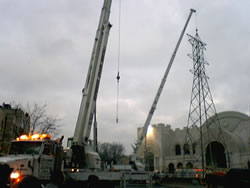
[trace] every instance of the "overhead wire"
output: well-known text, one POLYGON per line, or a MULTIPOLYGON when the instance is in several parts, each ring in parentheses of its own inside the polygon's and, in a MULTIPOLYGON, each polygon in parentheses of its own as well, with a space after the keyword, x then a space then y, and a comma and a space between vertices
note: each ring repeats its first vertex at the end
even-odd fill
POLYGON ((120 72, 120 50, 121 42, 120 38, 121 24, 121 0, 119 0, 118 7, 119 5, 118 12, 118 55, 117 59, 118 63, 117 68, 117 77, 116 75, 117 83, 117 94, 116 109, 116 123, 118 123, 119 119, 119 88, 120 72))
POLYGON ((195 22, 196 31, 198 31, 198 14, 196 10, 195 15, 195 19, 196 17, 195 22))

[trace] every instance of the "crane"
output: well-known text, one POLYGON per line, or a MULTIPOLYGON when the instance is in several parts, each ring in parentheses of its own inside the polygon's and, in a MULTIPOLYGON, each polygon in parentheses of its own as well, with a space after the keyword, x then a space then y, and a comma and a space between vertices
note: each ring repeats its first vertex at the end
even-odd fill
POLYGON ((196 12, 196 10, 192 9, 190 9, 190 13, 182 31, 176 46, 170 60, 164 75, 161 81, 160 85, 158 89, 152 105, 149 112, 145 122, 141 133, 138 139, 135 147, 134 152, 131 158, 131 164, 134 165, 135 168, 142 168, 142 166, 139 162, 137 158, 139 149, 142 144, 143 141, 147 134, 148 126, 149 126, 155 110, 159 99, 164 86, 168 75, 171 67, 175 58, 176 54, 182 39, 189 22, 192 15, 192 14, 196 12), (140 167, 137 166, 139 165, 140 167))
POLYGON ((91 168, 99 168, 99 154, 95 153, 92 147, 90 147, 89 140, 93 119, 96 109, 96 103, 101 76, 104 62, 105 54, 108 42, 109 32, 112 26, 109 22, 110 11, 112 0, 104 0, 104 2, 100 17, 93 48, 89 66, 86 80, 84 88, 82 91, 82 98, 80 108, 76 125, 73 138, 73 142, 71 147, 72 151, 72 162, 80 167, 88 166, 91 168), (91 162, 86 160, 92 160, 92 167, 91 162))

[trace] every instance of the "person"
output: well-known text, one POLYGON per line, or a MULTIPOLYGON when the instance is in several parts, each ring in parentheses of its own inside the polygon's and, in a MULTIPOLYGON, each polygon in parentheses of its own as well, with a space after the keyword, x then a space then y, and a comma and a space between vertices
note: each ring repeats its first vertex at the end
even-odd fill
POLYGON ((0 188, 8 188, 7 183, 8 185, 8 178, 12 170, 8 165, 4 164, 5 165, 1 165, 0 168, 0 188))

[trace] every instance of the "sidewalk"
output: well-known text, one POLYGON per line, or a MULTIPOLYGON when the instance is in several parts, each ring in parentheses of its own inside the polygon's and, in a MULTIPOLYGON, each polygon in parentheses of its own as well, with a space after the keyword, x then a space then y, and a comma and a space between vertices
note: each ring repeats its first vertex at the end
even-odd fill
POLYGON ((171 184, 166 184, 166 187, 171 188, 205 188, 205 185, 198 185, 187 183, 169 183, 171 184))
POLYGON ((206 186, 201 184, 200 181, 196 181, 194 179, 191 183, 191 180, 190 182, 184 181, 179 181, 165 182, 164 186, 168 187, 169 188, 205 188, 206 186))

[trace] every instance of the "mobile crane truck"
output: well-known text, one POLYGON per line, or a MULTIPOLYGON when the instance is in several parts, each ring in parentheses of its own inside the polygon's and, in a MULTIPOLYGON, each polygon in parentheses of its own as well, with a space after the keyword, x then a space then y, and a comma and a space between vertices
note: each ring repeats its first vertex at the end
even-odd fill
MULTIPOLYGON (((96 126, 96 122, 92 123, 96 112, 96 103, 102 71, 109 34, 112 25, 109 22, 110 11, 112 0, 104 0, 104 2, 100 18, 96 34, 94 44, 84 88, 82 91, 82 99, 73 138, 68 139, 67 149, 66 150, 65 167, 64 171, 67 178, 79 182, 87 182, 96 186, 97 182, 103 182, 120 183, 121 181, 125 183, 126 180, 140 180, 144 181, 148 180, 150 175, 145 172, 141 173, 133 172, 119 172, 103 171, 101 168, 101 160, 98 153, 96 151, 97 138, 95 133, 93 145, 89 138, 92 126, 96 126)), ((94 132, 96 131, 96 127, 94 127, 94 132)))
MULTIPOLYGON (((11 149, 8 155, 0 158, 0 165, 5 166, 7 165, 13 171, 10 175, 11 179, 16 181, 20 181, 20 178, 28 175, 36 177, 43 182, 50 182, 52 174, 58 171, 62 171, 62 163, 65 164, 65 173, 66 175, 73 170, 77 168, 76 172, 78 172, 88 169, 96 169, 100 170, 101 161, 99 155, 93 151, 92 147, 89 143, 89 138, 96 102, 99 85, 104 59, 108 39, 109 31, 112 25, 108 22, 110 13, 111 0, 104 0, 104 2, 96 35, 85 87, 83 91, 83 96, 73 139, 73 146, 68 150, 66 150, 66 157, 64 161, 62 159, 62 152, 61 139, 59 143, 51 139, 49 135, 41 135, 37 134, 33 135, 23 135, 11 143, 11 149), (70 161, 68 164, 67 161, 70 157, 70 161)), ((77 178, 74 180, 84 181, 88 179, 88 175, 77 178)))
POLYGON ((67 181, 72 183, 88 184, 88 187, 98 187, 99 182, 107 182, 113 185, 118 183, 123 186, 125 186, 127 180, 144 181, 150 179, 150 175, 147 173, 127 172, 119 172, 103 171, 101 168, 101 160, 98 154, 93 148, 94 148, 89 139, 94 115, 95 115, 96 103, 101 76, 109 33, 111 26, 109 22, 110 9, 112 0, 104 0, 104 2, 94 42, 94 44, 84 89, 82 91, 83 95, 76 126, 73 138, 68 138, 68 148, 64 150, 61 145, 63 137, 57 140, 52 140, 48 134, 23 135, 11 143, 10 153, 6 156, 0 158, 0 170, 8 166, 11 172, 10 177, 12 182, 20 182, 24 176, 34 176, 44 184, 50 182, 53 174, 63 172, 67 181))

